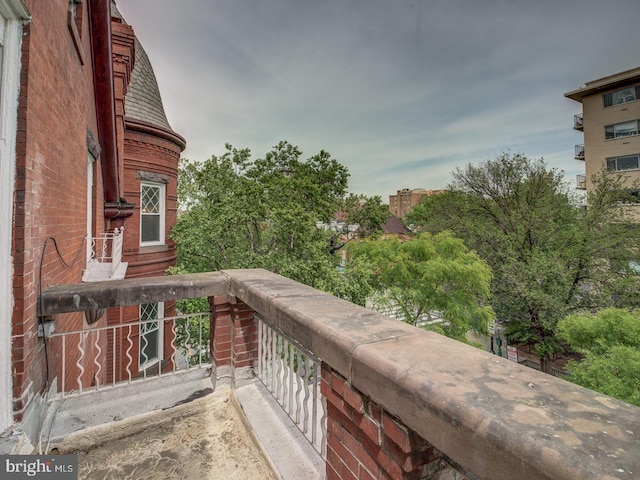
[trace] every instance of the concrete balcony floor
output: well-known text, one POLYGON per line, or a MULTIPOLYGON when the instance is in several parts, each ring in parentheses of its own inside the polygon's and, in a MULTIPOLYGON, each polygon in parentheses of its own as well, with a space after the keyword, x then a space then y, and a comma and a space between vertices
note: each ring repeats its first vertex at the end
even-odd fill
POLYGON ((41 440, 41 451, 78 454, 80 479, 94 480, 237 479, 273 480, 278 479, 324 479, 324 462, 301 437, 293 425, 287 425, 287 417, 258 381, 251 378, 241 380, 242 386, 232 389, 229 381, 218 381, 214 391, 210 379, 205 370, 190 376, 179 375, 131 386, 54 401, 45 424, 50 426, 41 440))

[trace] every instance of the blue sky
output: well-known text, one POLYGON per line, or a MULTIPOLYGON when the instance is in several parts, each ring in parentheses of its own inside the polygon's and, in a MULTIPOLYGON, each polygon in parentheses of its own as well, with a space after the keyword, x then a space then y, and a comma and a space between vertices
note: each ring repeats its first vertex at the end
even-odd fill
POLYGON ((536 158, 543 157, 552 166, 564 170, 571 182, 585 167, 573 158, 574 144, 582 143, 582 135, 572 129, 573 115, 582 111, 579 104, 562 96, 588 81, 639 66, 637 24, 640 17, 640 1, 634 0, 367 0, 117 0, 118 9, 133 27, 154 66, 169 122, 187 141, 186 159, 201 160, 224 152, 224 143, 250 148, 257 159, 282 139, 300 146, 306 158, 324 149, 349 169, 351 192, 382 196, 384 201, 399 188, 444 188, 454 168, 487 160, 507 150, 536 158))

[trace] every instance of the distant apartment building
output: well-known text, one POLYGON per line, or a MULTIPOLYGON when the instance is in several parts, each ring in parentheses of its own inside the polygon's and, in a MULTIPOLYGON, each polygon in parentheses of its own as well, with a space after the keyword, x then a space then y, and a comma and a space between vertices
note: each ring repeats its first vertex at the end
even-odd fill
POLYGON ((424 198, 441 192, 444 190, 420 189, 409 189, 405 188, 397 191, 396 195, 389 195, 389 205, 390 213, 394 216, 403 219, 405 219, 407 215, 415 206, 420 204, 424 198))
POLYGON ((588 192, 593 188, 591 177, 596 173, 602 171, 623 173, 625 182, 631 187, 634 181, 640 180, 640 86, 640 67, 588 82, 581 88, 565 93, 566 97, 581 103, 583 109, 582 114, 575 115, 573 128, 583 133, 583 142, 575 146, 575 159, 585 162, 585 173, 577 176, 577 188, 588 192))

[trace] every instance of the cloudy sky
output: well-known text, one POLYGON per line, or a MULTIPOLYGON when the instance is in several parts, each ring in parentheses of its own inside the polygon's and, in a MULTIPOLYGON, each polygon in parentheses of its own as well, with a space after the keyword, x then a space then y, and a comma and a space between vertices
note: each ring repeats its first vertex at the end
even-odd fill
POLYGON ((118 8, 139 37, 154 66, 169 122, 188 142, 184 157, 199 161, 224 152, 224 143, 250 148, 257 159, 282 139, 301 147, 305 159, 324 148, 350 170, 350 192, 381 195, 384 201, 399 188, 445 188, 455 167, 485 161, 507 150, 545 159, 550 165, 564 170, 569 178, 584 172, 584 165, 573 159, 574 144, 582 143, 582 135, 572 129, 573 115, 582 111, 580 105, 562 96, 589 81, 640 65, 639 36, 640 0, 132 0, 117 0, 118 8))

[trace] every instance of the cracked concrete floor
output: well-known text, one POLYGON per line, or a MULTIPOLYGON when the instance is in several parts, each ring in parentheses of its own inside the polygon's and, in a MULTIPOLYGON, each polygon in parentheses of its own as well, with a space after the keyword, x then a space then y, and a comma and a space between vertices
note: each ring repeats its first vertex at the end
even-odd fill
POLYGON ((112 426, 122 431, 124 438, 109 440, 98 446, 68 452, 79 454, 79 479, 104 480, 237 479, 276 480, 273 472, 259 449, 253 442, 227 391, 223 394, 217 393, 162 411, 149 414, 142 420, 145 430, 130 433, 126 424, 112 426))

